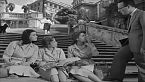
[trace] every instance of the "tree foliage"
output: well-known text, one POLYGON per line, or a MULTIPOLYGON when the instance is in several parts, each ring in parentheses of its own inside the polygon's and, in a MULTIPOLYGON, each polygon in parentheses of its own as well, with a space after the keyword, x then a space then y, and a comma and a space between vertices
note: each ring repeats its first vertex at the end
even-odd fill
POLYGON ((8 12, 8 10, 13 11, 15 8, 15 4, 13 3, 9 3, 6 7, 6 12, 8 12))
POLYGON ((106 8, 106 17, 109 18, 113 18, 121 16, 122 15, 118 12, 118 8, 116 3, 112 3, 107 7, 106 8))
POLYGON ((62 9, 56 13, 55 19, 61 23, 62 24, 66 24, 69 20, 70 17, 74 17, 72 16, 77 14, 75 10, 66 8, 64 8, 62 9))
MULTIPOLYGON (((118 8, 116 3, 112 3, 107 7, 106 8, 106 15, 105 15, 108 21, 106 22, 108 22, 108 26, 117 27, 119 26, 117 25, 119 25, 125 22, 126 20, 126 16, 123 16, 119 11, 118 13, 118 8), (120 22, 120 20, 121 20, 121 21, 120 22)), ((120 28, 121 27, 119 27, 119 28, 120 28)), ((123 26, 123 28, 124 28, 124 27, 123 26)))

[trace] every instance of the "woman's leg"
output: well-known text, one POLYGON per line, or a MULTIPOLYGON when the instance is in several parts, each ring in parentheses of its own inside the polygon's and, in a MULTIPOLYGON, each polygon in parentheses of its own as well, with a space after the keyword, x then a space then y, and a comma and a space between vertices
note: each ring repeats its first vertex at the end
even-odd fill
POLYGON ((89 79, 89 78, 81 76, 81 75, 74 74, 73 76, 79 80, 83 82, 95 82, 89 79))
POLYGON ((59 82, 58 74, 54 75, 51 75, 51 82, 59 82))
POLYGON ((61 82, 67 82, 67 77, 65 73, 61 70, 58 70, 58 77, 60 81, 61 82))
POLYGON ((84 82, 101 82, 103 81, 92 72, 88 70, 82 70, 83 74, 87 74, 87 76, 85 77, 80 75, 74 74, 72 75, 81 81, 84 82))
POLYGON ((90 73, 88 77, 90 79, 95 82, 102 82, 102 80, 93 73, 90 73))
POLYGON ((59 82, 58 72, 56 68, 52 68, 50 73, 51 77, 51 82, 59 82))

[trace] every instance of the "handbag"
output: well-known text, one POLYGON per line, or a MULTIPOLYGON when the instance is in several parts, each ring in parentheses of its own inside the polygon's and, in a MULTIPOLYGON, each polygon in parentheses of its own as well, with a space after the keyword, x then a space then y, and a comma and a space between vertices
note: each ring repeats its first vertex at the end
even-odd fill
POLYGON ((127 38, 125 38, 118 41, 121 43, 122 47, 129 44, 129 39, 127 38))

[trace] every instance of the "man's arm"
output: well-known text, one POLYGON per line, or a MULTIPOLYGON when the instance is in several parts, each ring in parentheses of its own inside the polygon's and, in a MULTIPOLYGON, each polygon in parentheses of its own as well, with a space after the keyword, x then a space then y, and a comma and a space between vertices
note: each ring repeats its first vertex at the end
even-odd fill
POLYGON ((142 28, 143 34, 143 38, 141 48, 141 53, 145 53, 145 10, 142 15, 140 17, 140 23, 142 28))

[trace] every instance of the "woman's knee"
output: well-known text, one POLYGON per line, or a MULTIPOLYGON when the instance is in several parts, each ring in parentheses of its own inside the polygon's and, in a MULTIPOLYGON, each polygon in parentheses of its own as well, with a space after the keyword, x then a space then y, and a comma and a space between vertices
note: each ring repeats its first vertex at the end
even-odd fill
POLYGON ((54 82, 59 82, 58 74, 54 74, 56 75, 51 75, 51 81, 54 82))

